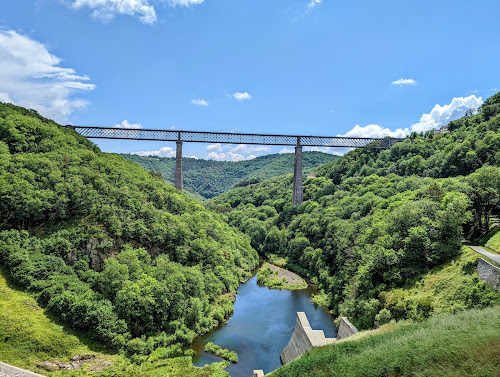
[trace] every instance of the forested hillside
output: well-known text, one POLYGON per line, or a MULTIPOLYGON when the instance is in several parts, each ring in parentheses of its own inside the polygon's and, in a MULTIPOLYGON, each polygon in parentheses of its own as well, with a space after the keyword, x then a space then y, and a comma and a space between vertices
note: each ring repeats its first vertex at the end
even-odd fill
MULTIPOLYGON (((294 154, 273 154, 259 157, 249 160, 233 162, 196 159, 183 157, 183 181, 185 189, 195 192, 205 198, 212 198, 236 186, 243 186, 262 181, 269 178, 293 172, 294 166, 294 154)), ((137 155, 123 154, 121 156, 138 163, 148 170, 161 172, 165 180, 174 183, 175 158, 149 157, 142 157, 137 155)), ((322 164, 336 160, 338 156, 320 152, 303 152, 303 170, 305 174, 322 164)))
POLYGON ((235 291, 241 281, 249 277, 258 262, 257 253, 251 248, 248 237, 228 225, 217 215, 177 191, 136 164, 116 155, 103 153, 92 143, 75 132, 60 126, 31 110, 0 103, 0 263, 8 272, 13 281, 35 295, 39 304, 74 329, 79 330, 107 345, 125 349, 129 354, 147 355, 154 349, 176 343, 189 344, 195 335, 203 333, 228 317, 232 311, 235 291))
MULTIPOLYGON (((335 162, 319 167, 316 178, 308 179, 304 185, 304 202, 298 208, 291 205, 291 175, 279 177, 260 183, 234 189, 216 198, 214 203, 235 208, 228 214, 229 222, 251 236, 253 246, 265 255, 274 254, 287 258, 289 266, 317 283, 324 293, 316 300, 330 307, 336 315, 348 316, 358 328, 368 328, 391 319, 423 319, 434 313, 433 301, 428 297, 412 300, 390 294, 396 288, 414 286, 429 270, 460 255, 463 236, 475 238, 487 231, 489 214, 498 212, 500 203, 500 93, 488 99, 475 115, 470 114, 449 124, 451 132, 437 135, 430 131, 424 134, 413 134, 387 151, 356 149, 335 162)), ((487 293, 489 288, 475 279, 464 285, 460 295, 443 299, 454 301, 461 308, 488 306, 498 301, 498 297, 487 293)), ((470 268, 464 268, 464 274, 470 273, 470 268)))

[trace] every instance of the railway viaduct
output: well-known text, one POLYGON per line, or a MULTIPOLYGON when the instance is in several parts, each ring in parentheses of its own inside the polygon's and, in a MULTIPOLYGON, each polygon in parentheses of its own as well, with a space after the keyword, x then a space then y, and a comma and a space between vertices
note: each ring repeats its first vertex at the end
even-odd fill
POLYGON ((295 157, 292 204, 299 205, 303 202, 302 147, 324 147, 357 148, 386 149, 404 139, 392 138, 373 138, 314 136, 286 135, 242 133, 210 132, 206 131, 186 131, 151 129, 131 129, 66 125, 88 139, 116 139, 162 141, 176 142, 176 154, 175 187, 179 190, 183 191, 182 168, 182 147, 184 142, 234 144, 251 144, 277 146, 295 146, 295 157))

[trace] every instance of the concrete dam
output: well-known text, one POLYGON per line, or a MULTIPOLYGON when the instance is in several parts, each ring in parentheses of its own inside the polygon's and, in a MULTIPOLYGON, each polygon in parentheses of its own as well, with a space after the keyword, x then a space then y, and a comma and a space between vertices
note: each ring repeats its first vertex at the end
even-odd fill
MULTIPOLYGON (((337 340, 348 338, 358 332, 355 326, 351 324, 349 320, 345 317, 341 317, 340 325, 338 329, 337 338, 326 338, 323 330, 314 330, 312 329, 305 313, 303 312, 297 312, 297 317, 295 329, 289 342, 280 355, 281 360, 284 365, 302 356, 314 347, 324 346, 333 343, 337 340)), ((259 377, 264 376, 263 370, 253 370, 253 377, 259 377)))

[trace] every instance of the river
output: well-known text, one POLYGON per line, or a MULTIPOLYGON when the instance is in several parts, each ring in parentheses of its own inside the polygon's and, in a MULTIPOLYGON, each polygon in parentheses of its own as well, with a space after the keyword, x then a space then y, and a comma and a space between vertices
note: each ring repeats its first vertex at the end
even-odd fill
POLYGON ((207 334, 196 339, 191 346, 198 354, 192 359, 195 366, 201 366, 223 360, 215 355, 208 354, 203 351, 204 345, 210 341, 238 354, 239 360, 238 364, 232 364, 226 369, 232 377, 251 377, 253 369, 263 369, 266 374, 281 366, 280 353, 287 345, 292 335, 296 321, 296 312, 300 311, 305 312, 313 329, 323 329, 326 337, 336 337, 336 329, 333 323, 333 318, 326 309, 314 305, 310 300, 311 295, 317 291, 312 287, 302 290, 294 291, 271 289, 257 284, 257 279, 255 275, 239 287, 232 317, 224 324, 214 329, 207 334))

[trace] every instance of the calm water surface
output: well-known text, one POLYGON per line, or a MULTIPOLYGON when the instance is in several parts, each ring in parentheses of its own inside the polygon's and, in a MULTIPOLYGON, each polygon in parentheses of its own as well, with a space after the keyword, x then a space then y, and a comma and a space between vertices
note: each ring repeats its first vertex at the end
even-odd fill
POLYGON ((198 352, 193 359, 194 366, 201 366, 223 360, 218 357, 204 352, 203 348, 205 344, 211 341, 238 354, 239 360, 238 364, 232 364, 226 369, 232 377, 252 377, 252 369, 263 369, 266 374, 281 366, 280 353, 287 345, 292 335, 296 321, 296 312, 301 311, 305 312, 313 329, 323 329, 326 337, 336 337, 336 329, 333 323, 333 318, 326 310, 311 303, 310 298, 315 291, 312 287, 303 290, 295 291, 272 289, 258 285, 256 275, 239 287, 233 315, 226 324, 213 330, 204 336, 196 338, 191 347, 198 352))

